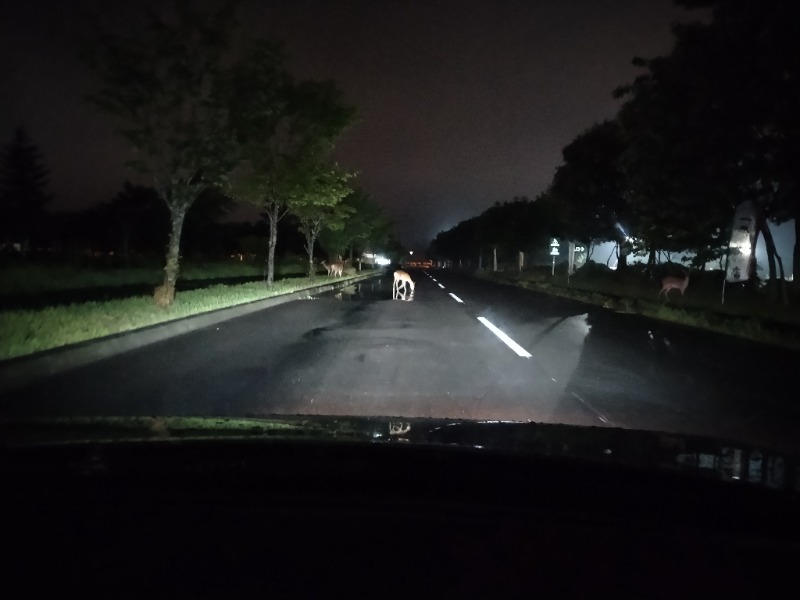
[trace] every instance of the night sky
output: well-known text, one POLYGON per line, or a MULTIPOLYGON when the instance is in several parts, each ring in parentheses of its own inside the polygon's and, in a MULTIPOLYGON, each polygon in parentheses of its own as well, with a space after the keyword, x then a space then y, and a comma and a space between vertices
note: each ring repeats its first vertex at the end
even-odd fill
MULTIPOLYGON (((561 159, 561 149, 591 124, 614 116, 620 103, 611 97, 614 87, 629 82, 641 71, 630 64, 634 56, 651 57, 668 53, 672 46, 671 23, 700 17, 672 5, 671 0, 365 1, 324 2, 317 0, 243 1, 239 17, 251 34, 267 34, 285 43, 290 69, 297 78, 334 79, 359 113, 359 121, 339 141, 335 157, 341 166, 361 172, 358 181, 396 222, 403 243, 422 250, 436 233, 479 213, 495 202, 523 195, 533 198, 547 187, 561 159)), ((81 11, 114 11, 118 23, 128 23, 146 2, 7 0, 0 4, 0 144, 10 143, 15 126, 24 125, 50 168, 54 209, 82 208, 113 197, 126 179, 136 181, 123 165, 127 157, 127 143, 114 133, 114 124, 81 99, 93 86, 92 76, 74 55, 81 11)))

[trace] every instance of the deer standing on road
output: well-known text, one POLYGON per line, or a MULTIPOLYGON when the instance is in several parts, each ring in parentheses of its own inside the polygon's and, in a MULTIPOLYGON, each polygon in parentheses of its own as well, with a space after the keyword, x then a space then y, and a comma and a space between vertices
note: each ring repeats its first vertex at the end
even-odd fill
POLYGON ((665 299, 669 298, 668 293, 673 289, 679 289, 682 295, 683 295, 689 282, 689 272, 683 278, 672 276, 667 276, 662 279, 662 287, 659 293, 658 298, 664 293, 665 299))
POLYGON ((411 289, 411 293, 413 294, 415 287, 415 282, 413 281, 408 273, 402 270, 398 270, 394 272, 394 294, 395 296, 400 294, 400 288, 402 287, 402 292, 405 296, 406 290, 407 283, 411 289))

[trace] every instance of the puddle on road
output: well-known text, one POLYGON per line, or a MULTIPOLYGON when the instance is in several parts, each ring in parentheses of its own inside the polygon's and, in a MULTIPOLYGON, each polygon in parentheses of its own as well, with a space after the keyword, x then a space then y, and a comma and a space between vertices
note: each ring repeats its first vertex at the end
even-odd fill
POLYGON ((371 301, 392 300, 392 288, 391 281, 381 278, 376 280, 361 282, 347 286, 339 290, 324 295, 321 297, 332 298, 344 301, 371 301))

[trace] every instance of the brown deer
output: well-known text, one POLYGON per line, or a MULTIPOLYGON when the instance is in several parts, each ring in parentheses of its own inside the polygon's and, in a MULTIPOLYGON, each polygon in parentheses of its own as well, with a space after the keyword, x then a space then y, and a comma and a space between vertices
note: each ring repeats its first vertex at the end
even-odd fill
POLYGON ((341 277, 343 276, 344 262, 335 262, 329 265, 324 261, 321 263, 326 270, 328 275, 331 276, 331 275, 341 277))
POLYGON ((394 295, 400 295, 400 289, 402 286, 402 293, 406 294, 406 284, 410 286, 412 295, 415 289, 415 282, 413 281, 408 273, 402 270, 398 270, 394 272, 394 295))
POLYGON ((683 295, 689 282, 689 273, 686 273, 685 277, 666 276, 662 280, 662 287, 658 295, 659 299, 662 293, 666 297, 664 298, 669 299, 668 293, 673 289, 679 289, 682 295, 683 295))

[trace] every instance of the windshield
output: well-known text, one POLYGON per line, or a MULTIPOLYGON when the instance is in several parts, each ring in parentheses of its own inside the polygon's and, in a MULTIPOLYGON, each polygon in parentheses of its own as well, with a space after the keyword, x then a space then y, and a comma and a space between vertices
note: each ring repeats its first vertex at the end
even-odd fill
POLYGON ((518 422, 697 435, 796 455, 800 449, 800 409, 794 384, 800 356, 800 293, 793 277, 798 252, 798 137, 800 9, 790 1, 394 2, 86 2, 5 2, 0 10, 0 77, 6 84, 0 126, 0 417, 6 421, 103 417, 208 417, 230 419, 302 416, 389 418, 386 440, 403 435, 414 422, 518 422))

